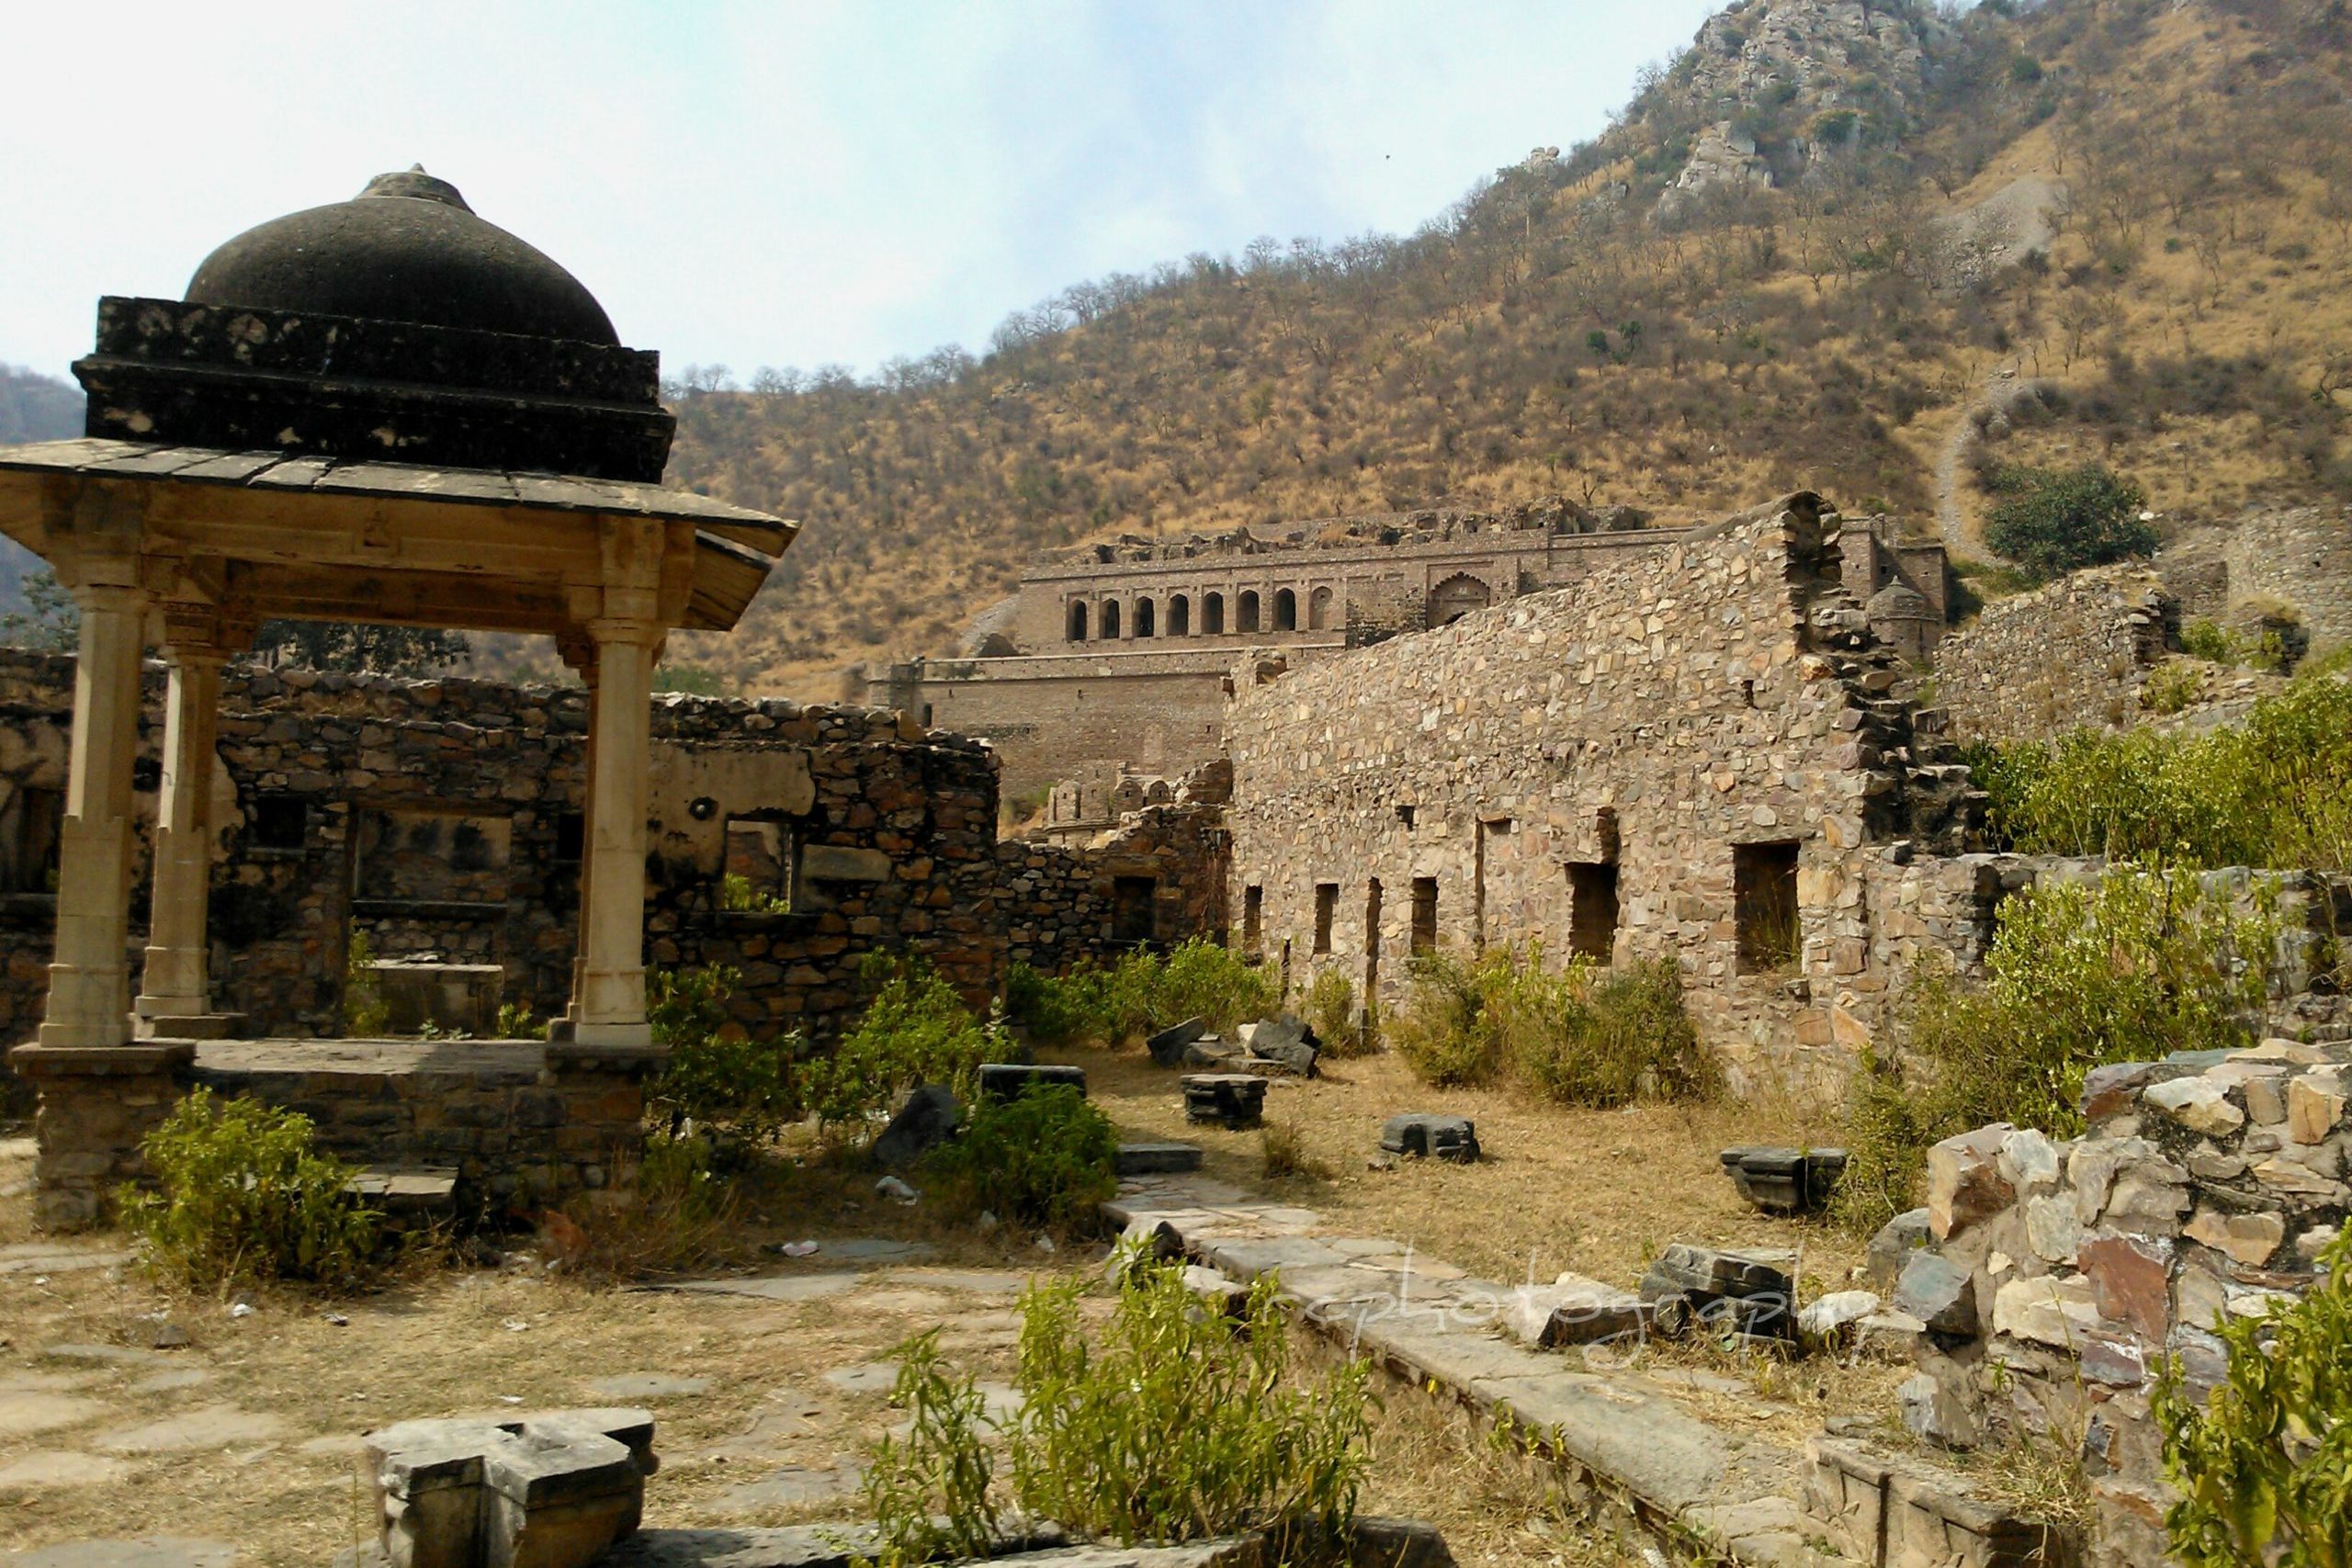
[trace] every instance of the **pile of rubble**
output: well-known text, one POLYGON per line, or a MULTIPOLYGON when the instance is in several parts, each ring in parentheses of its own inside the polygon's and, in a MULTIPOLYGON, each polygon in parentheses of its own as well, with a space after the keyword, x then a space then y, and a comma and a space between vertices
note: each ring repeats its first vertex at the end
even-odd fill
POLYGON ((1315 1077, 1322 1043, 1310 1026, 1294 1014, 1238 1025, 1230 1041, 1208 1030, 1205 1019, 1192 1017, 1148 1036, 1146 1044, 1154 1061, 1162 1066, 1185 1066, 1220 1073, 1246 1073, 1264 1077, 1315 1077))

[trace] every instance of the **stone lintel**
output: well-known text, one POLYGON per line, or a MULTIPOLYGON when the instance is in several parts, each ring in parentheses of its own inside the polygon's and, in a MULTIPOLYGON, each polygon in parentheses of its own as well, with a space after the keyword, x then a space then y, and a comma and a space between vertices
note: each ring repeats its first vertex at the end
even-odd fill
POLYGON ((192 1066, 198 1043, 194 1040, 148 1039, 130 1043, 101 1046, 54 1045, 31 1043, 17 1045, 8 1055, 14 1071, 23 1077, 134 1076, 183 1071, 192 1066))
POLYGON ((547 1070, 553 1075, 583 1072, 618 1072, 629 1074, 648 1074, 659 1070, 670 1056, 671 1047, 660 1044, 605 1043, 577 1040, 549 1041, 544 1049, 547 1070))

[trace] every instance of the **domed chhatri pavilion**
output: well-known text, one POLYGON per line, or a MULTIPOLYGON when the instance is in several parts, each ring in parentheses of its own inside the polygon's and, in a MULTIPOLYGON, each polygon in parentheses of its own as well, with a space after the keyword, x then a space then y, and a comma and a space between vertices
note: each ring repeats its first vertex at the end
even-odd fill
POLYGON ((548 635, 592 690, 584 879, 573 998, 547 1060, 650 1057, 642 963, 647 763, 651 673, 669 629, 731 629, 792 539, 795 525, 660 485, 675 423, 659 401, 657 355, 624 347, 597 299, 556 261, 473 213, 454 186, 415 169, 374 179, 356 198, 282 217, 231 239, 199 265, 182 299, 103 298, 94 351, 74 367, 89 397, 85 439, 0 450, 0 529, 48 560, 83 614, 49 995, 38 1038, 11 1059, 43 1089, 43 1167, 55 1111, 107 1080, 134 1100, 192 1059, 191 1041, 222 1033, 206 974, 211 762, 221 668, 266 617, 335 620, 548 635), (170 667, 149 941, 134 999, 127 948, 141 659, 152 642, 170 667))

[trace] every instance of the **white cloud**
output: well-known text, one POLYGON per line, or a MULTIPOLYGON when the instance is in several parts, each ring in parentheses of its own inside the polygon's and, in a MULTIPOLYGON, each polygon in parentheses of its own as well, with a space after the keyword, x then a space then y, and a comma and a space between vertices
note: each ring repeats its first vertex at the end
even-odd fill
POLYGON ((418 162, 460 185, 476 209, 570 265, 602 299, 628 342, 662 349, 667 362, 872 364, 956 339, 977 348, 1003 314, 1080 278, 1279 236, 1410 229, 1527 147, 1589 137, 1627 95, 1635 65, 1681 45, 1711 8, 1702 0, 1645 6, 1521 0, 1439 8, 1388 0, 1151 0, 560 6, 426 1, 397 7, 316 4, 222 7, 194 26, 185 6, 55 7, 12 22, 11 121, 0 142, 0 357, 56 373, 86 346, 96 297, 107 292, 176 296, 203 254, 232 232, 282 212, 350 196, 370 175, 418 162))

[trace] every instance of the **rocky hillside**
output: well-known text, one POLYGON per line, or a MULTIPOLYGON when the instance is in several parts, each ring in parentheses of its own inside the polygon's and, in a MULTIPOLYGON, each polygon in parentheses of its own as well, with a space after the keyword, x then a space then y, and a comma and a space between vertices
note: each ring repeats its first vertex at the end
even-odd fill
MULTIPOLYGON (((73 438, 84 434, 84 395, 77 386, 18 367, 0 364, 0 446, 73 438)), ((44 570, 37 557, 4 537, 0 537, 0 615, 23 608, 21 580, 27 570, 44 570)))

